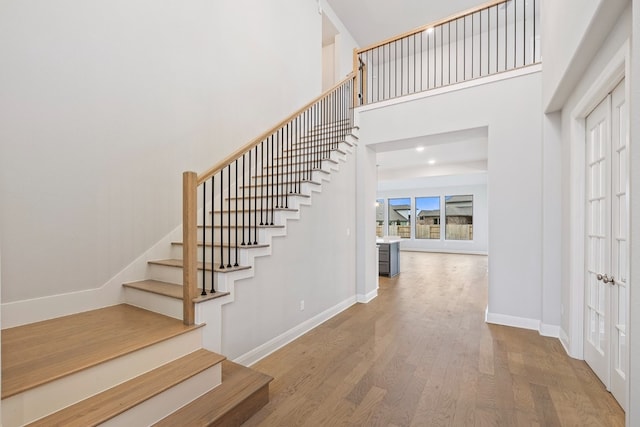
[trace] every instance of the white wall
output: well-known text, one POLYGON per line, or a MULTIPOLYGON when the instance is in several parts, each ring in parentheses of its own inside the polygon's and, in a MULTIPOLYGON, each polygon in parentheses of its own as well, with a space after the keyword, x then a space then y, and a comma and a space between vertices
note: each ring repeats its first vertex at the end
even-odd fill
POLYGON ((399 247, 403 250, 412 250, 441 252, 487 254, 488 246, 488 222, 486 174, 477 174, 481 176, 469 177, 470 183, 464 184, 464 177, 436 177, 419 180, 416 186, 404 186, 400 188, 378 191, 377 199, 385 199, 385 211, 388 211, 387 199, 409 197, 412 205, 412 218, 415 218, 415 197, 441 197, 441 211, 444 215, 444 197, 448 195, 473 195, 473 240, 469 241, 455 240, 445 240, 444 231, 441 232, 441 239, 415 239, 415 231, 412 225, 412 239, 402 239, 399 247), (477 185, 472 183, 484 180, 484 184, 477 185))
POLYGON ((325 91, 333 87, 337 83, 335 79, 335 63, 334 58, 335 46, 335 42, 322 47, 322 90, 325 91))
MULTIPOLYGON (((378 282, 378 269, 376 241, 376 214, 375 207, 377 176, 376 159, 376 153, 365 144, 360 143, 357 147, 357 178, 356 185, 357 207, 357 284, 356 289, 358 302, 368 302, 377 296, 378 282)), ((360 124, 359 114, 356 109, 356 125, 360 124)))
POLYGON ((326 0, 319 0, 319 4, 322 11, 338 31, 338 34, 335 38, 335 59, 336 81, 341 81, 347 75, 353 71, 353 51, 359 46, 349 31, 335 13, 326 0))
POLYGON ((559 337, 562 307, 561 303, 562 279, 562 260, 563 250, 562 233, 563 216, 561 211, 565 194, 562 177, 562 162, 561 113, 557 112, 543 116, 542 177, 543 194, 542 207, 543 212, 542 259, 542 321, 541 329, 543 334, 559 337))
POLYGON ((488 201, 489 223, 488 245, 489 259, 489 312, 495 321, 537 327, 541 318, 541 296, 542 174, 541 77, 539 71, 517 77, 483 84, 479 81, 468 89, 446 92, 388 106, 380 105, 365 107, 360 111, 361 129, 361 142, 370 145, 396 140, 488 126, 488 201))
POLYGON ((181 222, 181 171, 202 171, 321 93, 321 16, 315 1, 279 0, 215 1, 96 1, 65 0, 53 3, 34 0, 10 0, 3 2, 0 18, 0 93, 0 232, 4 266, 2 297, 4 303, 99 287, 181 222))
POLYGON ((312 194, 312 206, 302 206, 300 220, 287 222, 287 237, 273 239, 272 256, 255 259, 256 277, 235 283, 235 302, 223 306, 222 321, 222 353, 231 359, 239 357, 291 330, 323 312, 339 305, 346 306, 356 302, 356 195, 355 191, 356 163, 354 155, 350 155, 347 163, 340 163, 340 172, 333 172, 329 183, 323 183, 322 192, 312 194), (300 303, 304 299, 305 311, 300 311, 300 303))
POLYGON ((580 79, 581 71, 588 66, 591 58, 598 50, 602 41, 622 10, 629 4, 629 0, 565 0, 561 1, 543 1, 541 7, 541 24, 542 52, 544 65, 543 82, 543 107, 548 113, 561 109, 564 103, 580 79))

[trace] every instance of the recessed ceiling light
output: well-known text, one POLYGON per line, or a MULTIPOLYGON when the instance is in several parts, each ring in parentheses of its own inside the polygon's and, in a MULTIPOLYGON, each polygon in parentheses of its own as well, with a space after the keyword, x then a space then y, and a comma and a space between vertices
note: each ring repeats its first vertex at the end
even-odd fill
POLYGON ((431 33, 435 30, 433 29, 435 28, 431 27, 426 30, 428 34, 429 33, 431 33))
POLYGON ((436 160, 434 159, 430 159, 429 161, 428 159, 428 164, 430 165, 434 165, 436 162, 436 160))
POLYGON ((419 152, 425 151, 424 150, 425 148, 421 146, 417 146, 419 147, 416 147, 416 151, 419 152))

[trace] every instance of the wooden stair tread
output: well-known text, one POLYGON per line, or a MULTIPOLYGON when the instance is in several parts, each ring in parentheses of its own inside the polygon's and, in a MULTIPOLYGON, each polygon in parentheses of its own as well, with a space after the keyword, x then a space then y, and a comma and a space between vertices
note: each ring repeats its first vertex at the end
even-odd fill
POLYGON ((222 384, 213 390, 207 393, 155 424, 154 427, 171 427, 180 425, 197 426, 239 426, 268 402, 268 386, 273 378, 269 376, 226 360, 222 364, 222 384), (262 396, 256 394, 262 391, 262 396), (254 402, 250 401, 253 396, 254 402))
MULTIPOLYGON (((240 229, 245 228, 257 228, 261 229, 272 228, 283 228, 286 226, 277 224, 273 225, 264 224, 262 225, 251 225, 251 227, 247 224, 243 227, 242 225, 238 225, 239 230, 240 229)), ((215 225, 214 228, 235 228, 235 225, 222 225, 224 226, 219 225, 215 225)), ((210 225, 205 225, 204 227, 208 229, 212 228, 211 227, 210 225)), ((197 226, 199 228, 203 228, 202 224, 197 226)), ((270 212, 271 208, 267 209, 265 207, 265 211, 269 210, 270 212)))
MULTIPOLYGON (((295 208, 290 208, 280 207, 278 208, 273 208, 274 211, 295 212, 299 210, 295 208)), ((213 213, 218 214, 222 213, 227 215, 230 211, 232 214, 236 212, 235 210, 231 210, 231 211, 224 209, 223 210, 219 210, 209 211, 209 214, 213 213)), ((256 209, 251 209, 251 210, 240 207, 241 208, 236 211, 239 213, 254 213, 256 209)))
MULTIPOLYGON (((164 259, 162 260, 156 260, 148 261, 149 264, 159 265, 171 267, 182 268, 183 266, 183 259, 164 259)), ((226 267, 223 269, 219 268, 219 266, 214 266, 214 272, 223 272, 221 273, 229 272, 245 270, 252 268, 249 266, 238 266, 226 267)), ((204 266, 204 270, 211 271, 211 263, 206 262, 204 266)), ((203 270, 203 263, 199 261, 197 265, 198 270, 203 270)))
POLYGON ((198 328, 198 325, 186 326, 179 320, 124 304, 113 306, 2 330, 2 399, 9 397, 44 384, 102 363, 198 328))
MULTIPOLYGON (((309 146, 299 146, 283 152, 287 153, 292 153, 290 157, 294 157, 308 156, 313 154, 314 152, 313 148, 321 148, 317 151, 323 152, 326 151, 335 152, 342 155, 347 155, 348 153, 338 148, 333 148, 334 144, 332 143, 322 143, 319 147, 309 146), (325 147, 329 147, 328 149, 325 147)), ((276 160, 281 160, 289 158, 285 156, 283 157, 277 157, 276 160)))
MULTIPOLYGON (((302 184, 321 185, 323 185, 319 182, 308 180, 302 180, 300 181, 290 181, 279 183, 277 183, 277 185, 284 186, 284 185, 291 186, 302 184)), ((269 185, 265 184, 251 184, 253 185, 240 186, 239 189, 247 188, 245 189, 253 188, 266 187, 269 185)))
MULTIPOLYGON (((220 248, 220 247, 227 248, 231 247, 233 249, 237 248, 240 249, 253 249, 266 248, 270 246, 269 244, 244 244, 246 245, 232 243, 230 244, 221 244, 218 242, 213 243, 213 247, 220 248)), ((177 246, 183 246, 183 242, 176 241, 171 243, 172 245, 177 246)), ((212 247, 211 242, 206 242, 205 247, 212 247)), ((199 241, 198 243, 197 243, 199 247, 203 247, 203 243, 199 241)))
POLYGON ((80 427, 95 426, 108 420, 178 384, 223 361, 225 357, 205 350, 201 349, 116 386, 34 422, 28 425, 33 427, 42 426, 63 425, 67 427, 75 426, 80 427))
MULTIPOLYGON (((143 280, 141 281, 133 282, 122 284, 126 287, 169 297, 180 300, 183 300, 183 287, 182 285, 165 282, 154 280, 143 280)), ((196 303, 229 295, 229 292, 221 292, 209 293, 205 296, 200 295, 203 288, 198 288, 197 292, 198 297, 192 299, 196 303)))
MULTIPOLYGON (((293 196, 295 197, 308 198, 312 197, 310 195, 299 193, 287 193, 285 194, 277 194, 261 195, 259 196, 253 195, 250 197, 245 197, 245 200, 249 201, 254 199, 273 198, 279 197, 280 198, 293 196)), ((227 197, 224 201, 231 200, 242 200, 242 197, 227 197)), ((268 186, 277 185, 277 183, 273 183, 268 186)))
MULTIPOLYGON (((338 160, 331 159, 330 157, 324 157, 324 158, 301 161, 286 163, 280 163, 273 165, 264 166, 263 169, 283 168, 299 165, 304 165, 317 164, 321 162, 326 161, 335 164, 339 164, 338 160)), ((291 170, 290 173, 295 173, 295 171, 291 170)))
POLYGON ((306 174, 312 172, 319 172, 327 175, 331 174, 331 172, 323 169, 321 168, 312 168, 311 170, 307 171, 303 171, 291 172, 293 171, 286 172, 270 173, 266 173, 263 175, 254 175, 250 178, 255 179, 261 178, 264 179, 268 177, 277 176, 281 176, 294 175, 299 173, 306 174))

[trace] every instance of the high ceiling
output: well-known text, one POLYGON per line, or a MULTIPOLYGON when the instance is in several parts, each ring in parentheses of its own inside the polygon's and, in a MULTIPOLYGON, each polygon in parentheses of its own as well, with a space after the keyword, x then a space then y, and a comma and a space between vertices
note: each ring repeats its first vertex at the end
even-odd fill
POLYGON ((476 0, 397 0, 393 1, 385 0, 326 0, 362 48, 412 29, 441 19, 466 10, 485 2, 476 0))

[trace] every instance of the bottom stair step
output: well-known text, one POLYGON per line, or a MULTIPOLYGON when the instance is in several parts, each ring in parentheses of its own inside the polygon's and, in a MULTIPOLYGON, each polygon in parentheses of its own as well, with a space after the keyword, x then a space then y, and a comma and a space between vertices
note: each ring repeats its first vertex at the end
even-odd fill
MULTIPOLYGON (((172 388, 221 363, 225 358, 220 355, 201 349, 100 393, 32 423, 28 426, 76 426, 81 427, 94 426, 112 420, 130 410, 172 388)), ((209 389, 216 386, 213 376, 209 384, 209 389)), ((143 423, 140 414, 135 414, 135 419, 143 423)), ((129 421, 123 420, 117 425, 127 425, 129 421)))
POLYGON ((238 427, 269 402, 269 384, 272 380, 272 377, 226 360, 222 364, 222 384, 154 425, 154 427, 166 427, 183 426, 196 427, 205 426, 209 427, 218 426, 238 427))

